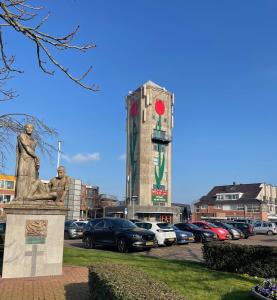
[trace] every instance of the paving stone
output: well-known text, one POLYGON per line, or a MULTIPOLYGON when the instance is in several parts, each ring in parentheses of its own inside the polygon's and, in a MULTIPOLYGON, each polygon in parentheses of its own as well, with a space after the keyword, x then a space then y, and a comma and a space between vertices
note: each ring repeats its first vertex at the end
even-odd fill
POLYGON ((33 277, 18 279, 4 279, 0 278, 0 300, 76 300, 74 299, 83 300, 89 300, 88 277, 88 269, 85 267, 75 267, 65 266, 63 269, 63 275, 58 276, 33 277))

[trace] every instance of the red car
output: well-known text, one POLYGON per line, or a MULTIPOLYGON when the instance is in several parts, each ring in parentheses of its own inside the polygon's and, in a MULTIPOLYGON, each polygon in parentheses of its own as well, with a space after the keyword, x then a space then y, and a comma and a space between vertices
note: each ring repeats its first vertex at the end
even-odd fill
POLYGON ((217 234, 219 240, 225 240, 230 239, 230 235, 228 231, 225 229, 217 226, 208 222, 204 221, 197 221, 199 222, 194 222, 192 223, 204 229, 207 229, 212 231, 217 234))

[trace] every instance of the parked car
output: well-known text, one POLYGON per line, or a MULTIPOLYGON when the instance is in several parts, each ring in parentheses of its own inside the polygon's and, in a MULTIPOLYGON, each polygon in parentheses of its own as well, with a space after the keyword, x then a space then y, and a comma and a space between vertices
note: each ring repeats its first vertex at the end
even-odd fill
POLYGON ((191 242, 195 242, 194 234, 190 232, 181 230, 177 227, 175 225, 171 225, 171 226, 175 232, 177 240, 176 243, 179 244, 187 244, 191 242))
POLYGON ((131 221, 133 223, 141 222, 141 220, 135 219, 129 219, 129 221, 131 221))
POLYGON ((254 224, 254 228, 257 234, 259 233, 264 234, 270 235, 277 234, 277 225, 275 223, 269 222, 268 222, 259 221, 254 224))
POLYGON ((64 234, 64 238, 67 239, 72 239, 81 238, 83 235, 83 229, 77 225, 75 221, 71 220, 67 220, 66 222, 65 220, 64 234))
POLYGON ((75 221, 74 223, 80 228, 82 229, 82 233, 78 234, 78 237, 81 238, 83 237, 83 233, 86 225, 87 225, 89 221, 75 221))
POLYGON ((255 235, 255 231, 254 226, 248 223, 233 221, 228 221, 227 224, 229 224, 235 227, 236 228, 240 229, 243 233, 244 234, 244 238, 246 239, 250 236, 251 236, 255 235))
POLYGON ((90 221, 85 228, 83 238, 84 248, 93 248, 98 245, 105 246, 109 246, 116 247, 118 251, 123 253, 133 249, 142 250, 150 250, 154 246, 154 242, 155 236, 152 232, 138 227, 133 223, 128 220, 116 218, 101 218, 90 221))
POLYGON ((194 234, 196 243, 197 242, 207 242, 215 240, 217 240, 217 235, 211 231, 210 230, 206 230, 199 227, 194 224, 190 223, 178 223, 174 225, 181 230, 190 232, 194 234))
POLYGON ((235 240, 242 238, 244 238, 244 235, 242 231, 237 228, 236 228, 229 224, 219 221, 214 221, 210 223, 212 223, 219 227, 223 228, 228 231, 232 239, 235 240))
POLYGON ((0 222, 0 252, 3 252, 4 250, 5 232, 6 230, 6 223, 4 222, 0 222))
POLYGON ((176 241, 176 236, 175 232, 171 226, 170 224, 163 222, 137 222, 136 224, 138 227, 146 229, 152 231, 155 235, 155 246, 164 245, 169 246, 175 243, 176 241))
POLYGON ((197 221, 199 222, 194 222, 192 223, 204 229, 213 231, 216 235, 217 233, 218 240, 225 240, 230 239, 230 235, 228 231, 228 230, 225 229, 214 224, 204 221, 197 221))

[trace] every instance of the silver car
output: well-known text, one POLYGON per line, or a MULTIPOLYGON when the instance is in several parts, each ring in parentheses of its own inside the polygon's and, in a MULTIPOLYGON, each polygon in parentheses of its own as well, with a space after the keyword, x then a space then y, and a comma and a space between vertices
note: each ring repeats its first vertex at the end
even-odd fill
POLYGON ((254 226, 256 233, 265 234, 270 235, 277 234, 277 225, 275 223, 260 221, 259 221, 255 223, 254 226))

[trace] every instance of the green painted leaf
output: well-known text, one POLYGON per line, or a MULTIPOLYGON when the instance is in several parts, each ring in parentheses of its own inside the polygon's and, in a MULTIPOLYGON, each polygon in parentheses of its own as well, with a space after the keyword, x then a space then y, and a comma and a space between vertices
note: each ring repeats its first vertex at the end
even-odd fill
POLYGON ((164 173, 165 161, 165 155, 163 155, 162 163, 159 168, 159 181, 161 182, 163 178, 164 173))
POLYGON ((158 189, 160 188, 160 184, 159 175, 158 177, 156 166, 155 169, 155 175, 156 185, 158 189))

